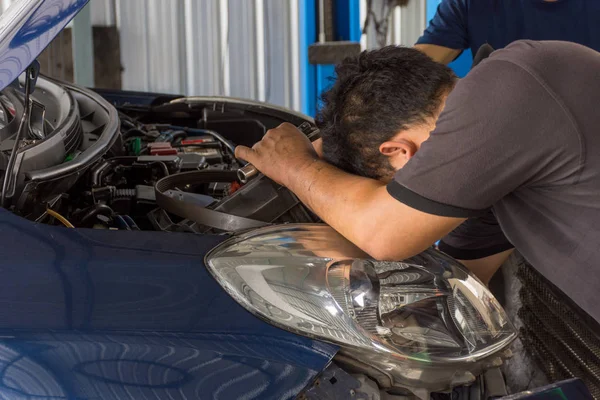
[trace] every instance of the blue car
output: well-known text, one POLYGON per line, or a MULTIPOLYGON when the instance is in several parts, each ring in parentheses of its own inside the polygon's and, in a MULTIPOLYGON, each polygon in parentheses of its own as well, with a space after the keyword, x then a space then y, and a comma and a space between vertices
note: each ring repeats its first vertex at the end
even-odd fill
POLYGON ((253 145, 269 129, 287 121, 296 125, 313 139, 319 134, 311 118, 275 106, 232 98, 179 96, 131 92, 91 90, 40 76, 36 57, 88 0, 21 0, 0 17, 0 165, 2 176, 0 199, 0 399, 389 399, 482 399, 507 394, 489 389, 503 380, 497 374, 517 333, 502 307, 486 287, 457 262, 432 248, 403 262, 382 262, 373 260, 313 215, 291 192, 259 174, 250 179, 237 173, 246 165, 232 154, 236 144, 253 145))

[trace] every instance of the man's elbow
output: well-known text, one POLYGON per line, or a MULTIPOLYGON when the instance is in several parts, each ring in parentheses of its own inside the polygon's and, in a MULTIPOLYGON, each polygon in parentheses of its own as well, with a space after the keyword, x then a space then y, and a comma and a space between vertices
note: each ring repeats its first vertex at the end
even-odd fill
MULTIPOLYGON (((367 225, 363 225, 359 235, 354 237, 356 246, 357 245, 375 260, 386 261, 399 261, 414 256, 429 246, 422 246, 421 240, 415 240, 414 236, 399 233, 395 224, 386 227, 384 223, 378 222, 367 225)), ((371 221, 378 221, 374 217, 371 221)))
POLYGON ((374 259, 380 261, 400 261, 404 258, 396 252, 385 249, 379 249, 375 248, 367 250, 367 253, 374 259))
POLYGON ((382 240, 371 240, 364 249, 373 259, 381 261, 400 261, 418 254, 422 250, 416 251, 397 244, 393 245, 382 240))

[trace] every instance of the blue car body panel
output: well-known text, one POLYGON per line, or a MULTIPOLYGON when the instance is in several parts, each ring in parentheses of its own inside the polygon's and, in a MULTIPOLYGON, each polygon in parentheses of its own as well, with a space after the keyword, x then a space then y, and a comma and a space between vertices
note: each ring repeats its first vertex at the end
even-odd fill
POLYGON ((12 83, 38 56, 58 34, 86 4, 89 0, 26 0, 15 2, 0 18, 0 90, 12 83))
POLYGON ((130 231, 71 229, 32 223, 0 208, 0 399, 197 399, 285 399, 295 397, 329 362, 337 350, 335 346, 305 338, 274 327, 252 315, 236 303, 213 278, 204 265, 204 256, 213 247, 224 240, 226 236, 130 231))

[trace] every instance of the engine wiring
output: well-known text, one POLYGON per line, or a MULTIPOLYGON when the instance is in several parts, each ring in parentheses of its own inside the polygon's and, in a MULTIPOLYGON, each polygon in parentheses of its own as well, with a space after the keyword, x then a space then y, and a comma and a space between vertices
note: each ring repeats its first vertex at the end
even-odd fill
MULTIPOLYGON (((235 158, 235 145, 219 133, 210 129, 197 128, 171 122, 165 123, 145 123, 122 114, 121 119, 121 137, 124 152, 117 156, 103 159, 90 168, 87 174, 88 189, 76 194, 70 199, 68 204, 77 204, 68 212, 77 227, 114 229, 132 231, 146 230, 162 222, 152 216, 157 213, 154 195, 154 185, 157 181, 170 175, 189 171, 208 170, 227 171, 237 169, 239 162, 235 158)), ((232 182, 216 182, 212 184, 194 185, 184 185, 176 190, 196 192, 210 200, 209 204, 233 193, 239 186, 232 182)))
POLYGON ((235 156, 235 146, 220 134, 212 130, 206 129, 194 128, 182 127, 184 126, 153 124, 148 127, 153 127, 167 129, 175 131, 179 131, 196 135, 209 135, 213 137, 220 142, 235 156))
POLYGON ((68 228, 74 228, 76 227, 63 216, 57 212, 47 207, 46 211, 47 215, 49 215, 53 217, 60 222, 65 226, 68 228))

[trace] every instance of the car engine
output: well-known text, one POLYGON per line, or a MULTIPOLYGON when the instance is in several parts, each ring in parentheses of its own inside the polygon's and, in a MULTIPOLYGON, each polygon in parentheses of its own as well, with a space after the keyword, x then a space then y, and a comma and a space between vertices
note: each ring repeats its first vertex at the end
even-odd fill
POLYGON ((298 222, 316 222, 317 218, 288 190, 261 175, 244 185, 238 181, 236 171, 245 164, 233 156, 237 144, 251 145, 260 140, 267 130, 288 121, 298 126, 309 136, 318 133, 311 120, 299 114, 272 106, 227 98, 203 97, 152 96, 122 92, 105 94, 113 104, 94 91, 40 77, 32 97, 32 107, 28 132, 18 145, 15 167, 7 173, 17 127, 24 108, 24 96, 15 88, 5 88, 0 99, 0 169, 4 177, 14 173, 14 187, 2 194, 2 206, 30 220, 50 224, 99 229, 171 231, 201 233, 232 232, 273 223, 298 222))

